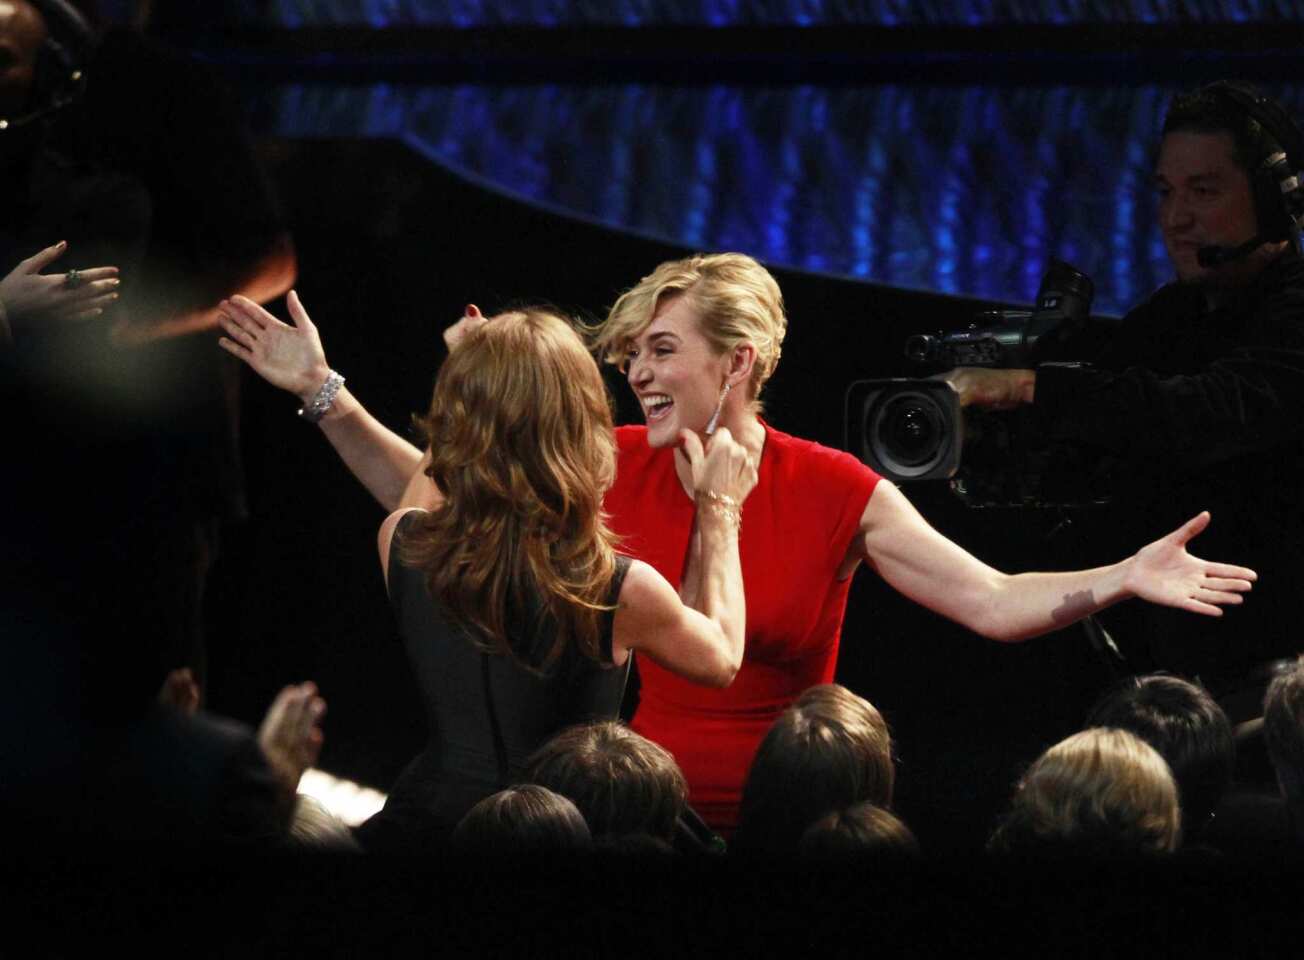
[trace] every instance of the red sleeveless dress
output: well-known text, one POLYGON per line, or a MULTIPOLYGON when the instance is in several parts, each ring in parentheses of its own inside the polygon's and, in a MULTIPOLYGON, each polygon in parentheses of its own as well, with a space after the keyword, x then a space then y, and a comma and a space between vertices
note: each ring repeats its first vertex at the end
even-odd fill
MULTIPOLYGON (((772 722, 806 688, 833 680, 840 634, 851 579, 835 579, 879 476, 850 455, 767 428, 757 484, 743 506, 740 548, 746 603, 746 645, 742 667, 730 687, 720 690, 692 684, 643 657, 637 663, 642 682, 640 702, 631 727, 673 753, 688 780, 691 804, 712 827, 728 835, 735 829, 742 789, 752 757, 772 722)), ((627 426, 616 429, 619 448, 617 482, 604 500, 611 528, 622 538, 621 551, 650 564, 678 589, 689 547, 696 508, 676 477, 673 448, 650 449, 643 426, 627 426)))

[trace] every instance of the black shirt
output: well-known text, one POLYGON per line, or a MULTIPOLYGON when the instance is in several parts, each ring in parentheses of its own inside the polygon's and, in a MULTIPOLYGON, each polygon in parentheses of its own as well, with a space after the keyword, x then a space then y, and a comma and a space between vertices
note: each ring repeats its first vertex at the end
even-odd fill
POLYGON ((1214 304, 1199 285, 1176 283, 1165 286, 1124 318, 1121 329, 1094 369, 1045 364, 1038 369, 1034 415, 1050 436, 1097 445, 1112 461, 1111 479, 1119 505, 1095 535, 1096 545, 1116 559, 1165 534, 1207 508, 1213 523, 1189 548, 1197 557, 1255 567, 1261 578, 1242 607, 1227 610, 1223 618, 1207 618, 1147 605, 1123 615, 1133 652, 1142 651, 1140 667, 1161 667, 1202 678, 1214 686, 1231 682, 1257 662, 1300 649, 1297 627, 1301 610, 1299 579, 1304 572, 1304 507, 1300 494, 1304 457, 1304 260, 1289 252, 1268 265, 1251 284, 1222 292, 1214 304))

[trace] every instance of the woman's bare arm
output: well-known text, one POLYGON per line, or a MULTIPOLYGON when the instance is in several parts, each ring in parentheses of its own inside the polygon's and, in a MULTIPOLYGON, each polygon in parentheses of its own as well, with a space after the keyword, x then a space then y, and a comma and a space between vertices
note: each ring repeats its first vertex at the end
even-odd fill
MULTIPOLYGON (((306 406, 325 381, 330 370, 317 330, 293 290, 286 299, 293 326, 281 322, 248 298, 238 296, 222 302, 220 324, 227 335, 218 344, 244 361, 270 384, 296 394, 306 406)), ((342 387, 334 403, 318 424, 347 467, 385 509, 397 509, 422 457, 420 450, 375 419, 347 389, 342 387)))
POLYGON ((1003 641, 1020 641, 1063 627, 1131 596, 1205 615, 1221 615, 1220 604, 1239 604, 1257 576, 1248 568, 1204 561, 1187 554, 1186 544, 1209 524, 1207 512, 1123 561, 1106 567, 1071 572, 1006 575, 988 566, 934 530, 894 485, 880 480, 863 514, 856 549, 890 585, 906 596, 984 636, 1003 641))

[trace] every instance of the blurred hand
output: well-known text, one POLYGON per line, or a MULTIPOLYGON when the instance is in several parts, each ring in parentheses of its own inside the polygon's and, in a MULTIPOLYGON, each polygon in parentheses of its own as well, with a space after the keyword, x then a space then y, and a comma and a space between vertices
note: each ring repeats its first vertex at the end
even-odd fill
POLYGON ((285 687, 273 701, 259 729, 257 739, 270 766, 285 793, 293 795, 303 774, 318 758, 324 740, 319 724, 327 708, 324 701, 318 694, 314 683, 308 682, 285 687))
POLYGON ((328 376, 329 369, 317 329, 310 319, 295 291, 290 291, 286 302, 294 326, 281 322, 252 300, 238 295, 219 304, 219 324, 228 336, 219 339, 219 346, 243 360, 260 376, 270 384, 298 395, 305 404, 311 400, 328 376))
POLYGON ((158 693, 159 703, 177 710, 188 717, 197 713, 200 703, 200 691, 191 669, 186 666, 169 672, 158 693))
POLYGON ((27 322, 77 320, 97 316, 118 298, 118 268, 111 266, 74 270, 61 274, 46 274, 40 273, 66 252, 68 243, 61 242, 45 249, 22 261, 0 281, 0 303, 11 324, 27 322))

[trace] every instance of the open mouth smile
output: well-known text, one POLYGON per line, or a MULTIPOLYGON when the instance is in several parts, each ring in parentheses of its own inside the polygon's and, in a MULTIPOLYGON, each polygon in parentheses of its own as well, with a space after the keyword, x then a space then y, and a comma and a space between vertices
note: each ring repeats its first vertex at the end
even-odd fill
POLYGON ((658 421, 668 415, 674 404, 674 400, 667 394, 648 394, 639 397, 648 423, 658 421))

